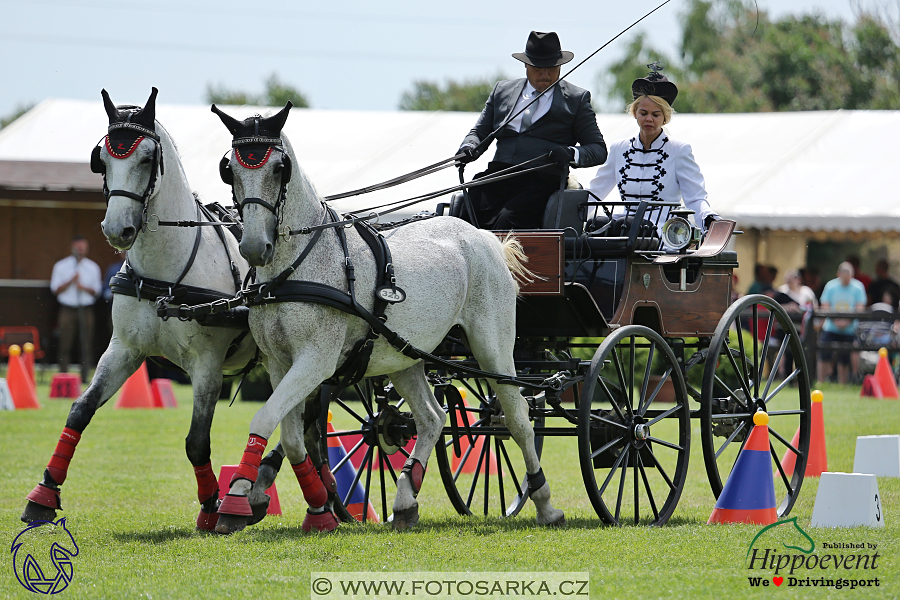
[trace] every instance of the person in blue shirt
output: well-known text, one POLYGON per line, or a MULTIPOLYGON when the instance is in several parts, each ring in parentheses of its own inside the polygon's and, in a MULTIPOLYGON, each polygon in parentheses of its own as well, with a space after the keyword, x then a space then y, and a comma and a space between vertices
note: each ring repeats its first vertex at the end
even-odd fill
MULTIPOLYGON (((865 288, 861 282, 853 278, 855 268, 848 262, 844 262, 839 265, 836 278, 826 284, 820 300, 820 310, 824 312, 838 312, 845 313, 860 312, 865 309, 867 298, 865 288)), ((858 371, 858 352, 847 350, 825 350, 820 353, 818 368, 818 380, 827 381, 832 371, 832 360, 836 358, 839 383, 844 384, 848 383, 851 367, 854 377, 858 371)), ((823 343, 835 342, 856 343, 857 319, 842 318, 834 319, 828 318, 824 322, 819 340, 823 343)))

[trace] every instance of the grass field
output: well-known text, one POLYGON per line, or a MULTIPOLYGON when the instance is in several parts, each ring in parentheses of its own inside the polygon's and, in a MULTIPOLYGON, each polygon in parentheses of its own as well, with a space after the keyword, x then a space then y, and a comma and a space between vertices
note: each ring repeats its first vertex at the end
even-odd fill
MULTIPOLYGON (((808 477, 792 514, 815 541, 817 556, 855 552, 822 548, 823 543, 877 543, 878 567, 867 571, 826 570, 798 571, 795 576, 865 578, 879 577, 880 587, 860 590, 779 586, 749 587, 750 574, 772 580, 772 570, 748 570, 747 550, 761 527, 740 525, 706 526, 714 502, 705 473, 699 439, 699 422, 694 422, 688 483, 672 519, 662 528, 602 526, 583 490, 575 438, 551 438, 544 443, 543 466, 552 487, 554 505, 567 511, 567 528, 549 530, 536 527, 531 502, 516 519, 462 518, 451 508, 436 471, 426 478, 420 497, 421 520, 414 532, 398 534, 381 525, 343 526, 333 535, 303 534, 300 529, 305 509, 298 485, 288 469, 277 482, 283 513, 228 538, 195 532, 197 505, 195 480, 182 448, 190 417, 190 388, 176 386, 179 408, 166 410, 113 410, 111 405, 98 412, 79 445, 63 490, 64 516, 80 550, 74 561, 74 578, 59 598, 256 598, 267 600, 310 597, 310 573, 342 571, 409 572, 588 572, 591 598, 711 598, 778 597, 789 598, 900 597, 900 480, 879 478, 886 528, 809 529, 818 480, 808 477)), ((0 535, 6 551, 24 526, 19 520, 25 496, 38 480, 56 444, 71 403, 47 398, 47 385, 38 388, 41 411, 0 412, 0 535)), ((824 387, 829 470, 851 472, 857 435, 900 433, 900 402, 859 398, 858 388, 824 387)), ((220 402, 213 428, 213 466, 238 462, 257 403, 220 402)), ((10 553, 0 566, 0 598, 33 598, 16 580, 10 553)), ((769 545, 780 548, 798 539, 773 533, 769 545)))

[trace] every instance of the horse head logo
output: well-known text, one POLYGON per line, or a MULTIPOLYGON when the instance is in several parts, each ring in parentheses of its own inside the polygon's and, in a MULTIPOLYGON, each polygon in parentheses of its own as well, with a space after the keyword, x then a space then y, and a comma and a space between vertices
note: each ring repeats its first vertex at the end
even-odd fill
MULTIPOLYGON (((800 536, 798 543, 803 545, 792 545, 782 542, 782 544, 785 548, 799 551, 805 554, 811 554, 815 549, 815 541, 797 524, 797 516, 793 518, 771 524, 761 529, 756 535, 748 548, 747 555, 749 557, 755 543, 763 534, 771 529, 784 525, 792 524, 796 531, 800 536)), ((790 528, 784 528, 778 533, 789 532, 790 528)))
POLYGON ((64 590, 72 580, 74 573, 73 558, 78 555, 79 550, 73 536, 66 527, 66 519, 63 517, 54 522, 48 521, 34 521, 14 539, 11 549, 15 574, 21 585, 32 592, 42 594, 55 594, 64 590), (45 562, 41 564, 38 557, 48 552, 54 571, 45 562))

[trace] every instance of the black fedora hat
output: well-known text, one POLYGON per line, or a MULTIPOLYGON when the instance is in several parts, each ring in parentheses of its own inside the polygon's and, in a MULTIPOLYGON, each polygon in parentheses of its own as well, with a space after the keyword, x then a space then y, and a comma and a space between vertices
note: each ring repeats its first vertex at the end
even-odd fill
POLYGON ((532 31, 529 35, 524 53, 512 53, 513 57, 529 65, 543 68, 559 66, 568 62, 574 58, 574 53, 567 51, 562 51, 558 36, 555 32, 540 32, 532 31))
POLYGON ((662 98, 672 107, 678 93, 677 86, 672 82, 668 80, 666 76, 659 72, 664 68, 657 61, 647 66, 652 70, 645 78, 637 79, 632 83, 632 87, 633 99, 637 99, 643 95, 654 95, 662 98))

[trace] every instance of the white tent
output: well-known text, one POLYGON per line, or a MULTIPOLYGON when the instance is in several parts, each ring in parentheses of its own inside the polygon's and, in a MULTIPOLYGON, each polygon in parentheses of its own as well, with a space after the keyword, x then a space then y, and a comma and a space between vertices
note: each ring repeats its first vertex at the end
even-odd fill
MULTIPOLYGON (((809 112, 704 115, 679 113, 667 128, 673 136, 690 142, 705 176, 711 204, 721 215, 738 220, 739 227, 778 230, 853 232, 900 231, 900 203, 892 186, 884 184, 900 154, 891 144, 900 132, 900 111, 821 111, 809 112), (862 152, 859 147, 865 136, 872 136, 873 144, 884 139, 883 148, 862 152)), ((338 111, 294 109, 285 127, 302 167, 325 196, 367 186, 413 171, 451 156, 478 116, 472 113, 338 111)), ((41 103, 0 133, 0 160, 19 161, 88 163, 92 146, 104 135, 108 121, 101 102, 50 99, 41 103)), ((190 183, 205 201, 230 202, 230 190, 218 179, 218 160, 230 147, 230 134, 207 106, 157 105, 157 117, 177 142, 190 183)), ((457 170, 450 168, 399 187, 336 202, 337 210, 349 211, 400 200, 459 184, 457 170)), ((631 116, 599 114, 597 122, 607 141, 633 135, 637 131, 631 116)), ((272 107, 223 107, 239 119, 255 113, 270 114, 272 107)), ((467 178, 483 169, 492 151, 465 170, 467 178)), ((431 209, 446 196, 406 210, 404 214, 431 209)), ((593 168, 574 172, 584 185, 591 179, 593 168)))

